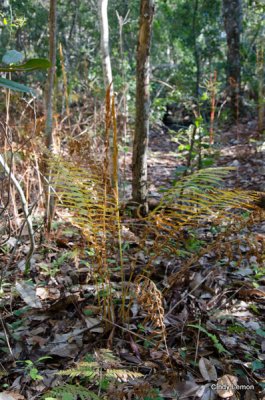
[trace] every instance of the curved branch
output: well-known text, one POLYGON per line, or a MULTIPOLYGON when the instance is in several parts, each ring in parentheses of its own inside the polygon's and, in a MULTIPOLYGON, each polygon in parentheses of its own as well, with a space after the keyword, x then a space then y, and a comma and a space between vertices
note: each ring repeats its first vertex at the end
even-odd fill
POLYGON ((10 178, 11 181, 14 185, 18 192, 22 205, 23 213, 27 224, 29 236, 30 238, 30 249, 27 255, 26 262, 26 267, 25 271, 26 273, 29 269, 30 264, 30 260, 33 254, 35 247, 34 233, 30 214, 28 210, 27 202, 23 191, 19 183, 14 175, 11 171, 9 167, 6 163, 2 155, 0 153, 0 163, 2 166, 5 172, 10 178))

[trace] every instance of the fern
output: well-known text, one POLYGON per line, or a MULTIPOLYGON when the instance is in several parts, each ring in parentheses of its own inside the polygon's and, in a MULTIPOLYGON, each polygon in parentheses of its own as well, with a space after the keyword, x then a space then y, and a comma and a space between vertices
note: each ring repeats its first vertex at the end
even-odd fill
MULTIPOLYGON (((198 171, 193 174, 182 179, 172 188, 165 190, 158 205, 144 220, 145 224, 142 230, 142 236, 141 245, 146 247, 146 243, 150 237, 154 237, 148 263, 146 269, 152 268, 155 258, 163 256, 168 257, 169 254, 179 256, 181 249, 180 235, 182 231, 183 227, 194 228, 198 227, 203 223, 208 223, 219 226, 226 230, 231 226, 239 231, 242 227, 242 220, 246 225, 247 221, 241 216, 243 210, 252 211, 256 209, 253 204, 259 197, 257 193, 234 190, 227 190, 220 188, 222 180, 230 169, 218 168, 198 171)), ((189 251, 186 255, 192 257, 194 256, 189 251)), ((253 213, 249 212, 249 220, 253 213)))
MULTIPOLYGON (((71 378, 82 377, 94 382, 94 384, 96 380, 99 384, 103 379, 109 381, 114 380, 118 380, 122 382, 126 382, 130 379, 136 379, 142 377, 141 373, 120 368, 120 360, 114 356, 114 354, 108 349, 99 349, 95 354, 92 361, 86 361, 78 363, 75 368, 68 369, 63 371, 60 371, 56 374, 63 376, 67 376, 71 378)), ((89 355, 89 359, 91 359, 91 355, 89 355)))
POLYGON ((184 178, 177 182, 174 187, 166 190, 161 198, 159 206, 154 210, 153 214, 155 214, 160 210, 169 206, 173 209, 171 211, 172 216, 178 217, 182 220, 180 224, 183 225, 199 218, 201 219, 207 217, 220 215, 227 216, 231 215, 231 209, 249 209, 254 208, 249 205, 259 197, 257 193, 237 190, 228 190, 220 189, 221 184, 223 179, 232 168, 212 168, 208 169, 200 170, 184 178))
MULTIPOLYGON (((59 371, 57 374, 62 376, 66 376, 72 379, 79 377, 85 378, 86 379, 103 390, 108 386, 109 382, 114 381, 127 382, 131 380, 140 378, 144 375, 136 371, 131 371, 124 369, 116 368, 120 366, 120 360, 108 349, 101 349, 96 351, 94 355, 89 354, 84 358, 90 361, 81 362, 77 364, 75 370, 74 368, 63 371, 59 371)), ((80 385, 66 384, 62 386, 54 388, 44 395, 42 396, 43 400, 75 400, 79 399, 84 400, 101 400, 101 398, 93 392, 85 387, 80 385)))
POLYGON ((85 377, 89 380, 92 380, 96 378, 99 378, 99 370, 100 368, 97 362, 84 362, 77 364, 77 367, 73 369, 73 368, 58 372, 58 375, 65 376, 67 376, 71 378, 75 378, 80 376, 85 377))
POLYGON ((76 400, 80 398, 82 400, 101 400, 101 398, 93 392, 84 387, 85 386, 77 385, 65 384, 65 385, 54 388, 48 392, 44 395, 42 397, 43 400, 76 400))
POLYGON ((200 325, 196 324, 190 324, 187 326, 192 327, 193 327, 204 333, 212 340, 213 344, 217 350, 219 354, 225 353, 228 354, 232 354, 226 350, 218 339, 216 335, 210 333, 204 328, 200 325))
MULTIPOLYGON (((258 199, 258 194, 236 190, 225 190, 220 188, 223 179, 231 168, 212 168, 198 171, 191 175, 183 178, 171 188, 164 191, 157 207, 146 217, 134 222, 140 224, 138 231, 139 247, 143 247, 149 257, 146 266, 146 270, 151 269, 156 257, 166 257, 170 254, 179 256, 181 250, 181 242, 179 238, 183 227, 198 227, 202 221, 226 227, 232 226, 239 231, 242 227, 240 213, 244 210, 252 211, 254 209, 253 202, 258 199), (147 245, 151 237, 152 247, 147 245)), ((72 223, 80 228, 90 244, 92 244, 95 257, 96 272, 93 276, 99 278, 96 283, 105 281, 106 287, 105 295, 102 300, 101 292, 97 292, 99 301, 103 306, 104 319, 113 321, 114 312, 113 291, 111 286, 112 268, 109 260, 113 254, 116 260, 119 253, 118 260, 121 280, 124 281, 124 273, 121 246, 123 239, 121 233, 121 226, 129 221, 120 221, 117 188, 113 191, 107 172, 98 165, 90 164, 85 167, 73 162, 59 158, 49 160, 57 195, 63 208, 67 209, 69 217, 72 223)), ((123 285, 121 313, 123 319, 126 308, 125 301, 127 295, 125 285, 123 285)), ((191 264, 180 268, 187 271, 191 264)), ((189 250, 187 256, 194 256, 189 250)))
POLYGON ((140 378, 143 376, 141 373, 135 371, 131 371, 123 369, 111 369, 106 371, 104 375, 106 380, 117 380, 121 382, 126 382, 129 380, 140 378))

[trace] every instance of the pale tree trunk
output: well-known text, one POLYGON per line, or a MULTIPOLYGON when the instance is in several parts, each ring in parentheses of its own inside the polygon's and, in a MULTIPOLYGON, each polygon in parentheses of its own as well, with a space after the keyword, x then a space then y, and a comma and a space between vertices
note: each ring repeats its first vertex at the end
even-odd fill
MULTIPOLYGON (((57 0, 50 0, 49 25, 49 57, 51 64, 48 75, 47 87, 46 106, 46 123, 45 127, 46 145, 49 152, 55 152, 54 145, 53 122, 54 94, 54 85, 56 69, 56 31, 57 27, 56 18, 56 14, 57 0)), ((45 166, 46 180, 45 184, 46 190, 46 209, 45 222, 48 232, 49 232, 51 228, 51 224, 54 213, 55 205, 55 200, 54 196, 51 191, 51 182, 50 171, 46 160, 45 166)))
POLYGON ((264 69, 265 71, 264 64, 264 41, 263 36, 262 36, 257 45, 256 60, 256 72, 258 79, 258 130, 260 134, 264 133, 264 111, 265 113, 264 96, 265 93, 264 88, 264 69))
POLYGON ((147 197, 148 193, 147 178, 147 153, 148 147, 149 125, 150 100, 149 87, 149 77, 150 73, 149 68, 149 60, 151 41, 152 24, 154 12, 154 0, 141 0, 139 30, 137 52, 136 86, 136 111, 135 130, 133 148, 133 157, 132 172, 133 176, 132 185, 132 193, 133 201, 140 205, 142 209, 141 212, 145 215, 148 211, 147 197))
MULTIPOLYGON (((108 0, 98 0, 99 21, 100 23, 101 45, 102 63, 105 88, 106 90, 112 82, 112 72, 110 55, 109 44, 109 35, 108 12, 108 0)), ((113 92, 113 85, 111 86, 111 96, 113 92)))
POLYGON ((233 119, 238 120, 242 104, 240 96, 241 74, 240 40, 241 33, 242 11, 242 0, 223 0, 223 13, 224 25, 226 33, 227 41, 227 73, 228 93, 231 100, 231 113, 233 119))

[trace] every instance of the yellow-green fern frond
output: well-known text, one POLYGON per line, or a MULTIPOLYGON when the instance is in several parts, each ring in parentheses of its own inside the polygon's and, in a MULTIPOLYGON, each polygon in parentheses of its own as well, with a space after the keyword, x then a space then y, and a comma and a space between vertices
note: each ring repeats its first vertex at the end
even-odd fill
POLYGON ((49 160, 52 167, 52 172, 54 187, 61 204, 65 209, 68 209, 73 223, 81 228, 89 235, 92 242, 101 235, 107 223, 109 230, 113 225, 117 219, 115 201, 110 185, 106 193, 105 184, 102 177, 98 175, 88 167, 87 168, 76 165, 71 162, 56 158, 58 159, 49 160))
POLYGON ((75 385, 67 384, 62 386, 56 387, 51 390, 44 395, 43 395, 42 399, 45 400, 51 399, 56 400, 65 400, 63 399, 71 400, 75 400, 79 399, 84 400, 101 400, 101 398, 93 392, 89 390, 83 386, 79 385, 75 385))
POLYGON ((105 371, 105 379, 110 380, 117 380, 121 382, 127 382, 130 380, 132 380, 143 377, 143 374, 139 373, 140 372, 131 371, 124 369, 112 369, 105 371))
POLYGON ((96 362, 81 362, 83 363, 78 363, 76 367, 74 368, 70 368, 66 370, 60 371, 59 370, 58 375, 63 376, 67 376, 71 378, 75 378, 80 376, 88 378, 90 380, 92 380, 99 377, 99 371, 100 367, 98 363, 96 362))
POLYGON ((191 175, 184 178, 175 184, 172 188, 165 190, 159 203, 155 209, 146 219, 151 221, 153 219, 156 224, 161 225, 170 226, 171 230, 174 226, 177 230, 180 226, 188 225, 199 220, 221 218, 219 217, 230 218, 233 210, 248 210, 253 209, 253 202, 259 198, 257 193, 235 190, 230 190, 219 188, 223 179, 229 171, 229 168, 212 168, 198 171, 191 175))

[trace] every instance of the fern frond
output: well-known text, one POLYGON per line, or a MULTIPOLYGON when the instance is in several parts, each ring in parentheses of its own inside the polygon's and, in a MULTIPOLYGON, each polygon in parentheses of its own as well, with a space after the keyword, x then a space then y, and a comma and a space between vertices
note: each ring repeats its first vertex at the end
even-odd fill
POLYGON ((141 275, 136 278, 135 282, 136 286, 136 297, 138 302, 142 308, 147 314, 144 323, 148 320, 152 323, 153 328, 152 332, 152 336, 157 336, 158 340, 157 347, 161 342, 162 339, 166 346, 166 330, 164 322, 164 311, 162 294, 158 289, 153 281, 146 277, 141 275))
POLYGON ((143 374, 139 373, 140 372, 131 371, 123 369, 110 369, 105 372, 105 378, 109 380, 117 379, 118 380, 121 382, 127 382, 128 380, 132 380, 143 377, 143 374))
POLYGON ((221 189, 217 187, 230 169, 228 168, 212 168, 195 172, 192 176, 188 176, 177 182, 175 186, 165 191, 161 199, 159 204, 146 219, 152 224, 167 230, 168 227, 174 230, 179 230, 182 226, 196 224, 202 220, 213 220, 219 218, 231 218, 235 210, 250 210, 254 208, 253 204, 259 197, 257 193, 237 190, 229 190, 221 189))
POLYGON ((100 366, 106 369, 115 367, 120 366, 120 359, 114 355, 113 351, 109 350, 111 349, 102 348, 95 351, 95 357, 97 361, 100 366))
POLYGON ((77 364, 75 369, 71 368, 66 370, 57 372, 58 375, 63 376, 68 376, 69 378, 84 377, 93 382, 98 381, 105 379, 109 381, 117 379, 123 382, 141 377, 142 375, 141 373, 120 368, 121 364, 120 360, 115 356, 111 350, 103 348, 95 351, 95 356, 93 356, 93 361, 82 361, 77 364))
POLYGON ((116 202, 110 186, 109 186, 106 194, 105 184, 99 175, 97 175, 87 167, 85 168, 81 166, 75 165, 70 161, 58 159, 50 159, 50 166, 52 170, 52 175, 55 189, 61 204, 64 208, 68 209, 71 214, 72 222, 83 230, 89 231, 91 238, 94 242, 101 233, 106 223, 110 227, 116 224, 117 217, 116 210, 117 212, 116 202))
POLYGON ((161 200, 161 206, 165 206, 165 204, 177 204, 181 201, 185 203, 188 201, 196 201, 200 206, 200 201, 196 200, 198 195, 205 198, 209 207, 216 204, 222 204, 224 199, 229 202, 229 206, 233 207, 235 205, 242 204, 247 204, 252 201, 257 199, 258 197, 257 193, 235 190, 228 190, 220 189, 221 183, 230 170, 234 168, 227 168, 210 168, 197 171, 192 174, 181 179, 172 188, 165 190, 161 200))
POLYGON ((71 368, 66 370, 60 371, 57 374, 61 376, 68 376, 71 378, 75 378, 80 376, 88 378, 90 380, 94 379, 99 376, 98 375, 99 366, 97 362, 84 362, 77 364, 77 366, 75 369, 71 368))
POLYGON ((93 392, 89 390, 83 386, 79 385, 75 385, 67 384, 62 386, 56 387, 51 390, 44 395, 43 395, 42 399, 44 400, 53 397, 51 398, 56 398, 56 400, 65 400, 63 399, 71 400, 75 400, 79 399, 84 400, 101 400, 101 398, 93 392))

